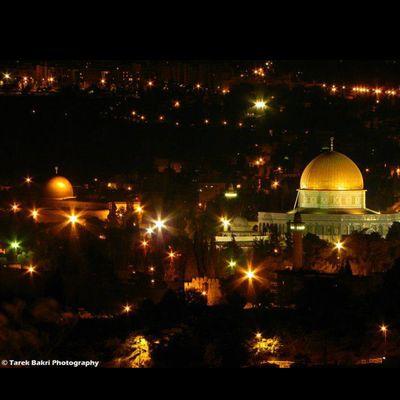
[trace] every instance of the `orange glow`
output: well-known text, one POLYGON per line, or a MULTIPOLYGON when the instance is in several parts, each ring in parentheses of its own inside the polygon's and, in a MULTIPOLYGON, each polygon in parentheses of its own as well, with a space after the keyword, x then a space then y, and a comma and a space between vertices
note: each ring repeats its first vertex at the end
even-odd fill
POLYGON ((122 311, 124 312, 122 313, 129 314, 132 310, 132 306, 129 304, 125 304, 127 305, 124 305, 122 311))
POLYGON ((36 267, 31 265, 27 268, 26 273, 32 276, 36 273, 37 273, 36 267))
POLYGON ((336 250, 340 252, 340 251, 344 249, 344 243, 339 241, 335 243, 334 246, 336 250))
POLYGON ((271 185, 273 189, 277 189, 279 186, 279 181, 275 180, 271 185))
POLYGON ((266 102, 264 100, 260 99, 259 99, 254 102, 254 107, 258 110, 265 110, 266 108, 266 102))
POLYGON ((154 228, 152 227, 150 227, 146 229, 146 233, 149 235, 152 235, 154 232, 154 228))
POLYGON ((71 213, 72 214, 67 215, 67 223, 74 227, 78 224, 81 224, 82 222, 78 214, 77 216, 73 210, 71 213))
POLYGON ((224 230, 227 230, 231 224, 230 220, 226 217, 222 217, 221 216, 220 221, 223 226, 224 230))
POLYGON ((12 212, 16 213, 20 211, 20 205, 16 203, 12 204, 11 208, 12 212))
POLYGON ((139 213, 137 214, 142 214, 144 211, 144 207, 141 205, 136 205, 135 208, 135 212, 139 213))
POLYGON ((248 280, 251 280, 255 278, 256 277, 255 272, 256 271, 254 271, 249 268, 246 272, 245 270, 245 275, 248 280))
POLYGON ((31 212, 31 216, 35 221, 37 220, 39 215, 39 211, 37 209, 33 209, 31 212))

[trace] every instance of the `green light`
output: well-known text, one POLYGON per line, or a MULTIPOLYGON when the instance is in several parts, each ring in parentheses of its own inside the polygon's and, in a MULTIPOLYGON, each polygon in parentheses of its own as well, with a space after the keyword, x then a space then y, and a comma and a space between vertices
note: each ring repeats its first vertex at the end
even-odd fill
POLYGON ((17 251, 20 247, 20 242, 19 242, 15 240, 16 241, 12 241, 10 244, 10 246, 13 250, 17 251))
POLYGON ((238 196, 236 192, 232 192, 230 191, 225 193, 225 197, 229 199, 236 198, 238 197, 236 196, 238 196))

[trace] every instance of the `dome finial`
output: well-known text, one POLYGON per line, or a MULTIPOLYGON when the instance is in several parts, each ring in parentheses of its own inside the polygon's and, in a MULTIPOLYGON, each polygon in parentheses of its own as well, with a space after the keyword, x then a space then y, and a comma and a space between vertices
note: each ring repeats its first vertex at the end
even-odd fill
POLYGON ((334 150, 334 137, 330 137, 330 151, 333 152, 334 150))
POLYGON ((57 166, 55 166, 55 174, 58 175, 59 167, 57 166))

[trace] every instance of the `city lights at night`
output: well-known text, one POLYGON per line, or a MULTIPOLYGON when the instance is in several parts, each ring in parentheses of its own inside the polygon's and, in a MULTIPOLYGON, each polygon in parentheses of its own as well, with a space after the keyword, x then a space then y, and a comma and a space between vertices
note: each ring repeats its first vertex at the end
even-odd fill
MULTIPOLYGON (((82 57, 26 57, 22 55, 0 59, 0 123, 2 127, 0 190, 0 368, 67 367, 181 369, 222 368, 242 370, 259 368, 269 376, 271 369, 395 368, 400 366, 400 102, 400 60, 363 60, 329 57, 325 60, 262 56, 227 59, 148 57, 138 49, 145 35, 128 36, 134 56, 117 57, 121 42, 113 42, 114 57, 90 57, 89 46, 82 57)), ((267 28, 263 52, 267 52, 272 29, 267 28)), ((104 12, 104 27, 114 14, 104 12)), ((181 35, 191 38, 182 28, 181 35)))

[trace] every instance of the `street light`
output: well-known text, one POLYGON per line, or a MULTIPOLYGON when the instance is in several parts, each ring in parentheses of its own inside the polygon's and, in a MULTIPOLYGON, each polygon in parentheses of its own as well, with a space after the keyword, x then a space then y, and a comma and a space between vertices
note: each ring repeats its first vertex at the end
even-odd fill
POLYGON ((19 250, 21 246, 21 243, 19 241, 15 240, 10 243, 10 248, 14 250, 15 252, 19 250))
POLYGON ((231 225, 230 220, 226 217, 222 217, 221 216, 220 221, 223 226, 224 231, 227 231, 230 225, 231 225))
POLYGON ((123 309, 123 313, 128 314, 132 311, 132 306, 130 304, 126 304, 125 306, 124 304, 122 311, 123 309))
POLYGON ((232 269, 233 269, 237 266, 237 262, 236 261, 231 259, 228 263, 228 267, 232 269))
POLYGON ((344 247, 343 242, 338 241, 338 242, 335 243, 334 246, 336 250, 340 253, 340 251, 344 249, 344 247))
POLYGON ((36 273, 37 273, 36 267, 31 265, 27 268, 27 269, 26 273, 30 275, 31 277, 36 273))
POLYGON ((249 267, 250 268, 246 271, 245 272, 245 277, 250 281, 254 278, 255 278, 256 274, 255 276, 255 271, 254 271, 249 267))
POLYGON ((70 224, 75 225, 78 221, 78 217, 75 215, 70 215, 68 219, 69 223, 72 223, 70 224))
POLYGON ((266 109, 266 103, 265 101, 261 99, 257 99, 254 103, 254 106, 257 110, 262 111, 266 109))
POLYGON ((17 203, 13 203, 11 207, 12 212, 16 213, 20 211, 20 207, 17 203))
POLYGON ((168 252, 168 257, 171 261, 172 262, 177 255, 172 249, 168 252))
POLYGON ((36 222, 37 220, 39 215, 39 211, 36 209, 35 209, 31 211, 31 216, 36 222))
POLYGON ((152 227, 150 227, 146 229, 146 233, 151 236, 154 232, 154 228, 152 227))
POLYGON ((384 324, 383 323, 380 327, 380 332, 383 334, 384 338, 384 355, 386 358, 387 350, 387 341, 388 327, 384 324))
POLYGON ((155 223, 155 228, 157 228, 159 232, 160 231, 166 227, 165 222, 166 221, 162 221, 159 217, 155 223))

